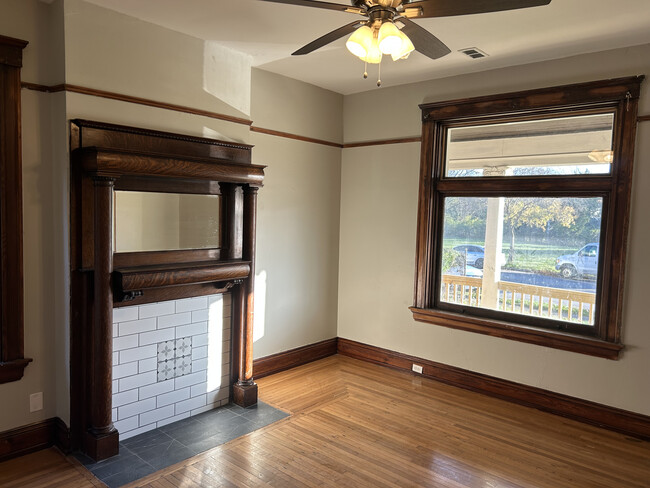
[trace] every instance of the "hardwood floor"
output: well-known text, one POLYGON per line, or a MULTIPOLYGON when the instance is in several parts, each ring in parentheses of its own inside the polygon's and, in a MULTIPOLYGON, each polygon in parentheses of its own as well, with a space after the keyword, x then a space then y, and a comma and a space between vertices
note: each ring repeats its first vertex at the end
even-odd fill
POLYGON ((50 448, 0 463, 0 488, 52 488, 56 487, 67 488, 92 488, 105 486, 88 471, 72 458, 66 458, 55 448, 50 448))
MULTIPOLYGON (((583 488, 650 487, 650 444, 615 433, 435 382, 427 379, 341 356, 334 356, 259 380, 260 399, 292 414, 292 416, 131 484, 129 488, 300 486, 363 487, 494 487, 583 488)), ((74 467, 47 467, 57 474, 57 484, 43 484, 33 470, 22 481, 8 473, 7 464, 25 461, 21 458, 0 465, 0 486, 28 488, 46 486, 77 487, 94 486, 74 467), (73 469, 81 478, 63 482, 64 472, 72 473, 73 469)))

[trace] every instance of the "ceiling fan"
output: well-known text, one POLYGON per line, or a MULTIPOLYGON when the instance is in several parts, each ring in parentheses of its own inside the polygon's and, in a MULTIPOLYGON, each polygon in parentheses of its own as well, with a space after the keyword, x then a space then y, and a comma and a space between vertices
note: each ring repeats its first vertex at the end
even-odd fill
POLYGON ((439 59, 452 51, 438 38, 416 23, 411 19, 452 16, 494 12, 548 5, 552 0, 351 0, 351 6, 335 3, 313 0, 264 0, 264 1, 333 10, 360 15, 367 18, 354 21, 324 35, 295 51, 292 55, 302 55, 310 53, 348 34, 352 34, 346 44, 349 50, 367 63, 379 64, 383 54, 390 54, 394 60, 405 59, 414 49, 432 59, 439 59), (401 30, 395 22, 403 25, 401 30))

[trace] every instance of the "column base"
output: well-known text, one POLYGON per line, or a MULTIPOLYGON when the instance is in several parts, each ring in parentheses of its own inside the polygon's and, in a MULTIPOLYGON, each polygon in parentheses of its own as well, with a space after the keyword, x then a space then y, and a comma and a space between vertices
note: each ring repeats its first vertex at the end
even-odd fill
POLYGON ((84 442, 85 454, 92 458, 93 460, 100 461, 116 455, 119 453, 119 435, 118 430, 114 429, 107 434, 96 434, 89 430, 86 432, 84 442))
POLYGON ((258 387, 256 383, 253 383, 249 385, 244 385, 236 383, 233 386, 233 402, 238 405, 245 408, 256 404, 258 400, 258 387))

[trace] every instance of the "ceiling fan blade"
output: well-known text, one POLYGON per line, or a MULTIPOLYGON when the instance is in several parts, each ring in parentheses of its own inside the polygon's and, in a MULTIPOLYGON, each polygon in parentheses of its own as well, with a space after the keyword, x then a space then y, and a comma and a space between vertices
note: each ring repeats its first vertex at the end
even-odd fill
POLYGON ((441 41, 427 30, 407 18, 402 17, 396 20, 404 24, 402 32, 408 36, 412 42, 416 50, 432 59, 437 59, 451 53, 450 49, 441 41))
POLYGON ((365 20, 359 20, 341 27, 322 36, 299 49, 291 55, 302 55, 310 53, 317 49, 326 45, 346 35, 351 33, 366 22, 365 20))
POLYGON ((355 13, 361 9, 356 9, 350 5, 344 5, 335 3, 318 1, 314 0, 261 0, 268 2, 288 4, 294 5, 311 7, 349 12, 355 13))
POLYGON ((404 8, 422 8, 422 15, 416 18, 439 17, 484 13, 542 6, 550 4, 552 0, 423 0, 419 1, 404 2, 404 8))

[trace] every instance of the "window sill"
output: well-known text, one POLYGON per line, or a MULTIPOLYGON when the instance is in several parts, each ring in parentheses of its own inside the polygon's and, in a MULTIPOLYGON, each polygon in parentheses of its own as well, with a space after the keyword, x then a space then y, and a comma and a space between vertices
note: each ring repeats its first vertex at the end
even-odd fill
POLYGON ((33 360, 29 358, 24 358, 22 359, 18 359, 5 362, 0 362, 0 384, 7 383, 19 380, 23 377, 25 367, 33 360))
POLYGON ((614 360, 618 359, 624 345, 608 342, 599 339, 556 331, 527 327, 517 324, 492 320, 487 320, 445 311, 409 307, 416 321, 457 329, 523 342, 614 360))

